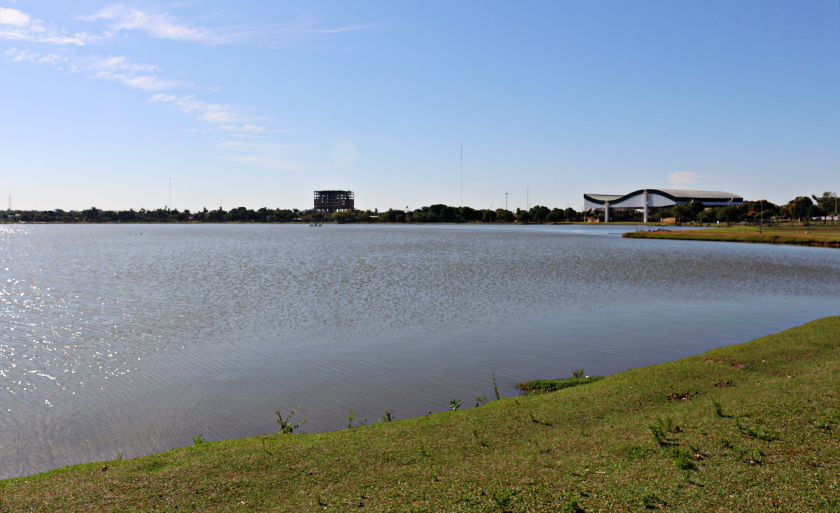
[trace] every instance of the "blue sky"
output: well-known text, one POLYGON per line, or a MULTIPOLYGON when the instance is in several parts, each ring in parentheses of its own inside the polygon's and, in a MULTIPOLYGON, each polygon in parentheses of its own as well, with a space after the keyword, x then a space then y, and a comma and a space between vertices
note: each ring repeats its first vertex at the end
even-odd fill
POLYGON ((730 191, 748 198, 784 202, 798 195, 840 191, 840 19, 838 1, 437 2, 209 1, 118 3, 92 0, 56 1, 0 0, 0 187, 18 209, 159 208, 168 205, 170 177, 173 208, 311 208, 313 189, 354 189, 358 208, 414 208, 434 203, 461 204, 459 147, 463 143, 463 203, 476 208, 503 207, 507 191, 509 209, 534 205, 581 208, 583 193, 623 193, 642 188, 677 188, 730 191))

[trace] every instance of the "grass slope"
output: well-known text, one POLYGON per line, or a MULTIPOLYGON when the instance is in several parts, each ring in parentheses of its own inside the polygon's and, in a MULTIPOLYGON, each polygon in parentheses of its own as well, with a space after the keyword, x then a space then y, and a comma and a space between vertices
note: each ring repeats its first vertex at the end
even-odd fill
POLYGON ((627 238, 666 239, 698 240, 711 241, 761 243, 809 245, 840 247, 840 228, 829 225, 810 225, 812 226, 786 227, 763 227, 759 233, 759 227, 753 226, 738 226, 706 229, 700 230, 682 230, 647 232, 630 232, 622 235, 627 238))
POLYGON ((541 395, 503 399, 475 409, 434 414, 413 419, 328 433, 276 435, 195 445, 147 457, 67 467, 42 474, 0 482, 1 511, 176 511, 191 510, 216 511, 638 511, 661 509, 669 511, 840 511, 840 317, 831 317, 750 342, 659 365, 626 371, 590 384, 541 395))

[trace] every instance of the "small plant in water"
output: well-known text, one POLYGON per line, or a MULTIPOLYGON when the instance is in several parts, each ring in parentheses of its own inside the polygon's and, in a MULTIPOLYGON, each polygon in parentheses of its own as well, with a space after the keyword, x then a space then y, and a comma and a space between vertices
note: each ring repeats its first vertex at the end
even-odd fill
POLYGON ((584 367, 579 369, 573 370, 573 377, 575 378, 579 378, 584 377, 585 373, 584 367))
POLYGON ((461 400, 451 399, 449 405, 450 405, 449 410, 454 411, 458 410, 461 406, 461 400))
POLYGON ((118 452, 115 459, 117 460, 115 461, 121 461, 123 458, 123 451, 118 451, 118 452))
POLYGON ((387 423, 392 421, 394 412, 393 410, 385 409, 383 415, 377 422, 378 423, 387 423))
POLYGON ((477 397, 476 401, 476 406, 483 405, 489 402, 489 398, 484 394, 481 396, 477 397))
MULTIPOLYGON (((201 433, 200 432, 197 436, 193 437, 192 436, 193 443, 194 445, 198 445, 204 443, 205 441, 201 433)), ((120 454, 120 460, 121 458, 121 452, 120 454)))
POLYGON ((491 369, 491 374, 493 382, 493 386, 496 399, 496 400, 500 400, 501 398, 498 389, 495 376, 492 370, 491 369))
POLYGON ((351 410, 347 416, 345 417, 348 419, 348 423, 347 428, 350 429, 353 427, 353 421, 355 417, 355 413, 351 410))
POLYGON ((288 416, 284 418, 281 412, 277 410, 274 411, 278 417, 277 422, 280 426, 280 434, 292 434, 294 430, 298 428, 306 422, 307 418, 304 418, 300 423, 296 424, 292 424, 290 420, 295 412, 299 410, 301 406, 299 406, 292 410, 288 416))

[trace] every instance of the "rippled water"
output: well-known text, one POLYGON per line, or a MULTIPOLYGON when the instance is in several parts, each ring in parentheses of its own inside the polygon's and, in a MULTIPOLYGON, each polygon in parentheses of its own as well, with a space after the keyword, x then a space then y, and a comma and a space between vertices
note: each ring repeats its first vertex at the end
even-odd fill
POLYGON ((277 430, 273 411, 303 406, 298 415, 308 417, 304 432, 344 428, 348 411, 376 420, 389 407, 398 419, 446 409, 452 397, 471 404, 478 395, 492 392, 491 369, 508 396, 516 380, 567 376, 573 368, 585 367, 588 373, 608 374, 754 338, 839 312, 840 252, 834 249, 738 244, 621 239, 621 226, 374 226, 170 225, 0 225, 0 478, 23 475, 67 464, 142 455, 188 444, 199 433, 209 440, 256 435, 277 430))

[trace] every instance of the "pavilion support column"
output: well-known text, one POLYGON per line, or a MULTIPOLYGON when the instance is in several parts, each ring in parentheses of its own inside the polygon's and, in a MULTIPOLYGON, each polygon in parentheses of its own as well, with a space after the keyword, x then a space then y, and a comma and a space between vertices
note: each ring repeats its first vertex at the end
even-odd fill
POLYGON ((644 189, 643 200, 643 223, 647 223, 649 218, 648 213, 648 191, 644 189))
POLYGON ((609 203, 607 200, 605 203, 605 223, 608 223, 609 221, 609 203))

